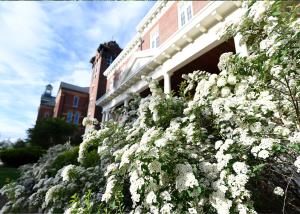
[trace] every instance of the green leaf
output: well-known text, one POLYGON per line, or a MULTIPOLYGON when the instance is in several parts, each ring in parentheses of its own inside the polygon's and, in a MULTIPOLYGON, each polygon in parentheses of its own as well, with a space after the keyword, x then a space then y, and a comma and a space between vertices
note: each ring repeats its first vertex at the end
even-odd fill
POLYGON ((262 171, 266 164, 260 164, 253 167, 253 173, 259 172, 262 171))
POLYGON ((115 209, 117 207, 115 203, 115 201, 114 201, 110 203, 110 207, 113 209, 115 209))
POLYGON ((199 194, 202 193, 202 189, 199 185, 199 187, 197 187, 197 190, 199 194))

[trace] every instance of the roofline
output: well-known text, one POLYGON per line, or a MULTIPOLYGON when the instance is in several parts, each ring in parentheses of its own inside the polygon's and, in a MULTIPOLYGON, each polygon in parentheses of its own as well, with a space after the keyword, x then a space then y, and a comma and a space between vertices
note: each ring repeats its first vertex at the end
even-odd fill
POLYGON ((84 92, 72 89, 63 87, 61 88, 67 90, 77 92, 84 94, 89 94, 89 92, 84 92))
POLYGON ((62 81, 60 84, 58 91, 58 94, 61 89, 66 89, 72 91, 78 92, 86 94, 89 94, 89 87, 83 87, 75 85, 68 83, 62 81), (77 87, 84 88, 88 88, 88 91, 86 92, 74 89, 72 89, 62 86, 63 82, 65 84, 71 85, 77 87))
POLYGON ((137 32, 142 33, 144 30, 158 14, 160 9, 161 9, 166 5, 168 1, 164 0, 162 1, 157 1, 144 17, 139 23, 136 28, 137 32))
POLYGON ((130 41, 120 53, 118 56, 112 63, 104 72, 103 75, 108 76, 122 61, 131 51, 140 40, 144 29, 148 26, 157 15, 159 15, 160 10, 169 2, 164 0, 165 1, 157 1, 154 5, 136 27, 136 33, 132 39, 130 41))

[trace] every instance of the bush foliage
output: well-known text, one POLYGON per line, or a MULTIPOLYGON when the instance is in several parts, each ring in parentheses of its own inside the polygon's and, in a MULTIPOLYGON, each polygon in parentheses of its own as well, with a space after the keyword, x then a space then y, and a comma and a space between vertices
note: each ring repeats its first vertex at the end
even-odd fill
POLYGON ((68 141, 75 144, 78 142, 78 135, 79 135, 77 126, 73 124, 67 123, 64 119, 58 118, 43 118, 45 119, 38 120, 33 128, 28 129, 27 134, 28 132, 28 141, 33 145, 39 146, 44 148, 48 148, 55 145, 59 144, 63 144, 68 141))
POLYGON ((0 158, 3 163, 7 166, 12 167, 17 167, 25 164, 38 162, 36 161, 41 157, 44 152, 45 154, 45 150, 40 147, 34 146, 36 147, 28 147, 16 148, 12 148, 4 149, 0 150, 0 158))

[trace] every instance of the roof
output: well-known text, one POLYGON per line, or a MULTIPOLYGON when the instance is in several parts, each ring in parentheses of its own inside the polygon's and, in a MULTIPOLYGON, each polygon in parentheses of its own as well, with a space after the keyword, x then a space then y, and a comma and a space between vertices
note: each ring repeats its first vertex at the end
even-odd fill
POLYGON ((55 106, 55 98, 57 97, 49 96, 42 95, 41 100, 41 105, 43 105, 53 107, 55 106))
POLYGON ((78 86, 63 82, 62 81, 59 88, 61 89, 62 88, 71 90, 79 92, 88 94, 89 92, 89 87, 82 87, 78 86))

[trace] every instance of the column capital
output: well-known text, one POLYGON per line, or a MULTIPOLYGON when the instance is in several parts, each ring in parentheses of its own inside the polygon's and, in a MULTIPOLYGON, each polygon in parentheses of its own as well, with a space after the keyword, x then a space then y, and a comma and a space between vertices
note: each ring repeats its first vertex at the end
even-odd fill
POLYGON ((168 76, 172 76, 174 72, 175 71, 173 71, 167 70, 169 71, 165 71, 163 74, 164 77, 165 75, 168 76))

